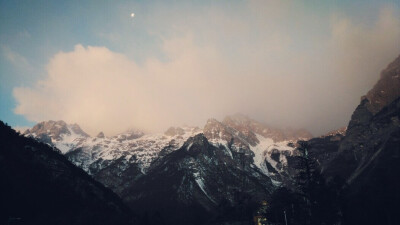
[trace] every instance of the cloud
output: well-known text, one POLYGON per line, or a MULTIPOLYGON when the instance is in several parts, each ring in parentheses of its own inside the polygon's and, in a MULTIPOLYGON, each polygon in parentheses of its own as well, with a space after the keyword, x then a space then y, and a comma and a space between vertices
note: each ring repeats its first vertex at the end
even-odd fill
MULTIPOLYGON (((62 119, 68 122, 77 122, 86 131, 93 135, 102 130, 109 136, 132 127, 160 131, 172 125, 191 124, 202 126, 209 117, 221 118, 225 115, 240 112, 265 122, 280 126, 304 127, 318 134, 346 125, 361 96, 371 88, 378 78, 379 72, 399 54, 400 32, 399 12, 386 7, 382 8, 377 20, 367 26, 355 22, 349 17, 334 15, 326 20, 325 32, 318 30, 321 25, 306 13, 296 13, 294 19, 290 17, 295 9, 289 2, 276 4, 280 10, 270 14, 263 14, 259 2, 252 2, 248 7, 233 15, 217 9, 195 11, 185 22, 166 19, 157 24, 170 32, 159 34, 161 45, 159 50, 164 57, 148 57, 139 63, 121 53, 114 52, 106 47, 76 45, 73 51, 56 53, 47 64, 47 77, 30 87, 16 87, 13 94, 18 103, 14 113, 23 115, 31 121, 54 120, 62 119), (195 15, 206 12, 206 16, 195 15)), ((153 25, 152 32, 156 35, 157 26, 153 25)))
POLYGON ((213 65, 213 53, 209 48, 201 49, 194 46, 189 37, 166 41, 164 47, 166 52, 170 57, 170 62, 162 62, 156 59, 150 59, 143 65, 139 67, 136 63, 128 59, 123 55, 111 51, 104 47, 84 47, 78 44, 72 52, 60 52, 51 59, 47 67, 48 76, 45 80, 39 81, 34 88, 19 87, 14 89, 14 95, 19 103, 15 112, 26 116, 29 120, 36 121, 51 119, 62 119, 79 123, 84 129, 93 134, 101 129, 110 134, 114 134, 130 127, 136 127, 156 130, 172 124, 184 122, 190 123, 193 115, 209 107, 215 107, 215 110, 220 110, 220 104, 211 104, 223 100, 222 93, 215 97, 220 88, 216 87, 219 81, 212 83, 214 79, 219 79, 216 73, 219 65, 213 65), (175 49, 185 49, 185 51, 179 51, 175 49))

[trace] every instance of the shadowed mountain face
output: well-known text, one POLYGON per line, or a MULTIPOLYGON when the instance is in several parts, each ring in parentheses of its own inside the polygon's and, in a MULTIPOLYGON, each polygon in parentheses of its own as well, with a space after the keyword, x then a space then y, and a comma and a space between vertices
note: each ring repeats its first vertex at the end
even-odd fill
POLYGON ((30 138, 23 137, 0 121, 0 178, 1 182, 0 189, 0 224, 8 224, 111 224, 132 224, 132 213, 113 192, 94 180, 81 169, 76 167, 57 151, 46 144, 42 144, 30 138))

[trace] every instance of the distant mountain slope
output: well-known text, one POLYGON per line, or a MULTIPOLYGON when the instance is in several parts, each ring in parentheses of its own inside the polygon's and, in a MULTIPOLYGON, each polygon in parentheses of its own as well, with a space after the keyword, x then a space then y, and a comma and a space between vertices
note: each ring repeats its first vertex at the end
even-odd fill
POLYGON ((0 218, 0 224, 71 224, 133 224, 131 212, 113 192, 94 180, 81 169, 75 166, 62 155, 47 145, 39 143, 33 139, 22 136, 0 121, 0 218))

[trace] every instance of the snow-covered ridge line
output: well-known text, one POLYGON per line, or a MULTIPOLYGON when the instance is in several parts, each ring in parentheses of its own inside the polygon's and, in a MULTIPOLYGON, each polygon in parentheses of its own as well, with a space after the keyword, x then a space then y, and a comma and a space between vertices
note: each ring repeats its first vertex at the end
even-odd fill
POLYGON ((200 133, 207 137, 209 143, 223 150, 227 156, 233 159, 235 152, 242 151, 252 159, 254 165, 263 173, 268 176, 275 175, 283 170, 283 166, 287 165, 287 156, 292 154, 294 147, 289 146, 289 142, 294 142, 297 140, 291 140, 277 141, 275 133, 271 133, 271 137, 266 136, 266 132, 269 128, 245 117, 239 117, 237 122, 235 117, 230 117, 223 122, 220 122, 214 119, 210 119, 202 130, 196 127, 171 127, 165 133, 151 134, 147 134, 138 130, 130 130, 111 137, 107 137, 101 132, 95 137, 91 137, 81 130, 78 125, 68 125, 62 121, 52 121, 39 123, 34 127, 27 131, 25 135, 32 136, 57 148, 70 159, 73 163, 82 168, 91 174, 95 174, 120 159, 122 164, 118 167, 122 170, 128 168, 130 164, 136 164, 144 175, 154 160, 182 147, 186 140, 200 133))
POLYGON ((187 139, 201 132, 201 130, 195 127, 187 127, 179 128, 179 134, 172 135, 161 134, 144 134, 143 132, 135 130, 130 130, 111 137, 106 137, 102 132, 95 137, 91 137, 82 133, 75 132, 76 125, 68 125, 61 121, 55 123, 51 122, 47 124, 45 122, 39 124, 25 133, 26 136, 31 136, 49 144, 59 149, 63 154, 67 154, 73 163, 74 163, 90 173, 90 166, 97 161, 100 165, 96 166, 97 170, 101 169, 111 161, 123 158, 130 163, 137 163, 144 174, 151 163, 159 154, 162 149, 170 146, 170 150, 175 150, 181 147, 187 139), (41 129, 47 127, 46 129, 41 129))

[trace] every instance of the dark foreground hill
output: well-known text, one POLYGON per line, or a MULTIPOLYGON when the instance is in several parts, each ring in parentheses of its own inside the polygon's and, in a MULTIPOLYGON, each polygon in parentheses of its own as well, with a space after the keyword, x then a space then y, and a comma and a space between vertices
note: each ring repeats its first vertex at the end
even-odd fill
POLYGON ((98 224, 114 224, 137 224, 132 218, 132 213, 113 192, 94 180, 81 169, 75 166, 62 155, 46 144, 40 143, 32 139, 21 136, 0 120, 0 224, 98 224))

